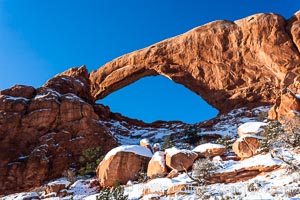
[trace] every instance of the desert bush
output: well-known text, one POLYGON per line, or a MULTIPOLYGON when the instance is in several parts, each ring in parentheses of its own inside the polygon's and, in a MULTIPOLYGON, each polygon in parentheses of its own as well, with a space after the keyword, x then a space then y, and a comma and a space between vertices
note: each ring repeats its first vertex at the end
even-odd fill
POLYGON ((105 188, 98 193, 100 194, 96 196, 96 200, 126 200, 128 199, 128 195, 125 195, 124 192, 124 186, 119 186, 115 188, 111 188, 109 187, 105 188))
POLYGON ((80 162, 81 162, 83 167, 81 167, 78 171, 79 174, 84 176, 85 175, 95 175, 96 173, 95 171, 98 165, 102 160, 104 157, 101 152, 101 148, 99 147, 95 147, 93 148, 89 148, 82 151, 82 155, 80 157, 80 162))
POLYGON ((198 183, 200 185, 206 185, 212 177, 213 174, 219 169, 220 169, 220 166, 215 165, 209 158, 204 158, 206 159, 199 159, 194 162, 192 169, 192 173, 191 175, 187 172, 186 168, 185 170, 186 174, 194 181, 198 183))
POLYGON ((66 177, 68 181, 72 182, 72 183, 76 181, 77 180, 76 173, 76 169, 72 168, 68 168, 70 169, 64 170, 62 175, 66 177))
POLYGON ((185 142, 186 142, 193 145, 197 142, 200 137, 198 135, 198 129, 197 125, 191 125, 187 126, 184 130, 185 142))
POLYGON ((225 135, 224 137, 218 138, 215 142, 216 144, 220 144, 225 146, 227 148, 225 149, 230 149, 232 148, 232 144, 236 141, 236 138, 230 135, 225 135))
POLYGON ((172 143, 172 139, 170 135, 169 135, 167 136, 166 136, 162 145, 161 146, 161 150, 163 151, 174 146, 173 141, 172 143))

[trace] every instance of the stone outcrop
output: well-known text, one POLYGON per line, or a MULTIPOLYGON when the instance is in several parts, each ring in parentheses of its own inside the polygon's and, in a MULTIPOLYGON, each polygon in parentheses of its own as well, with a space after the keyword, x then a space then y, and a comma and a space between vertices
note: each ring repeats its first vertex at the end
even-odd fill
POLYGON ((248 158, 253 156, 257 154, 259 152, 257 151, 260 146, 260 144, 259 140, 263 138, 253 135, 244 135, 244 136, 240 138, 233 143, 232 148, 235 154, 241 158, 248 158))
POLYGON ((159 151, 154 154, 149 163, 147 169, 147 176, 151 178, 159 177, 163 177, 168 174, 167 166, 166 165, 164 152, 160 151, 159 151))
POLYGON ((187 170, 193 165, 194 161, 198 156, 198 154, 192 151, 188 150, 179 150, 174 147, 170 149, 168 149, 165 151, 166 157, 166 165, 171 169, 175 169, 178 171, 184 171, 185 169, 187 170))
MULTIPOLYGON (((48 87, 42 87, 37 89, 27 86, 16 86, 0 92, 0 161, 0 194, 7 194, 14 192, 23 191, 29 188, 40 185, 45 181, 53 179, 62 176, 62 173, 69 168, 79 168, 84 164, 80 162, 80 157, 85 149, 97 147, 101 148, 102 153, 105 153, 117 145, 109 130, 99 121, 99 117, 96 113, 92 104, 87 103, 85 100, 74 94, 65 92, 64 95, 56 90, 61 83, 59 77, 65 79, 65 76, 58 76, 48 81, 48 87), (52 84, 53 88, 49 88, 52 84)), ((77 80, 71 74, 68 78, 69 86, 77 84, 77 80)), ((70 71, 77 75, 76 67, 70 71)), ((84 68, 78 68, 79 75, 84 68)))
POLYGON ((295 116, 299 115, 300 113, 300 94, 299 96, 295 94, 290 90, 288 89, 284 89, 282 92, 281 96, 278 98, 275 104, 271 109, 269 112, 269 114, 268 118, 273 120, 277 120, 283 123, 288 120, 295 118, 295 116))
POLYGON ((183 34, 120 57, 106 64, 90 74, 91 86, 91 92, 96 99, 100 99, 121 88, 144 77, 160 75, 167 77, 175 82, 183 85, 197 94, 222 113, 241 107, 253 107, 273 104, 280 93, 281 88, 293 85, 300 73, 299 40, 299 12, 289 20, 285 20, 282 16, 274 14, 256 14, 234 22, 226 21, 217 21, 203 25, 183 34))
POLYGON ((201 158, 208 157, 220 156, 224 154, 226 150, 226 147, 224 145, 208 143, 204 143, 206 144, 201 144, 192 150, 198 154, 198 157, 203 157, 201 158))
POLYGON ((127 146, 121 146, 111 150, 100 163, 97 168, 97 174, 99 181, 101 187, 109 187, 114 186, 117 184, 125 184, 129 181, 137 180, 139 171, 146 169, 151 158, 152 154, 149 149, 141 146, 133 145, 127 146))
POLYGON ((280 167, 282 161, 278 159, 271 158, 270 154, 265 154, 267 155, 257 155, 257 158, 252 157, 245 160, 241 162, 237 162, 230 167, 226 169, 221 169, 221 170, 214 173, 212 175, 207 182, 210 183, 232 183, 249 180, 250 179, 254 177, 263 172, 269 172, 280 167))

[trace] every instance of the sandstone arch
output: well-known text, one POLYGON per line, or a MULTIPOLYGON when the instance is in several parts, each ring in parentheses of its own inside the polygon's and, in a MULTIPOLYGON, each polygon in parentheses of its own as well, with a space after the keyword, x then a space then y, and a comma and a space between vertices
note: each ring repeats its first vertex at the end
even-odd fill
POLYGON ((234 22, 226 21, 217 21, 201 26, 181 35, 163 41, 146 48, 122 56, 106 64, 90 74, 92 94, 96 99, 100 99, 121 88, 146 76, 163 75, 193 91, 222 113, 235 108, 247 106, 249 107, 272 104, 280 93, 280 89, 293 83, 296 77, 299 77, 300 59, 298 50, 299 44, 299 35, 297 31, 300 25, 299 12, 289 20, 285 20, 282 16, 274 14, 257 14, 234 22))

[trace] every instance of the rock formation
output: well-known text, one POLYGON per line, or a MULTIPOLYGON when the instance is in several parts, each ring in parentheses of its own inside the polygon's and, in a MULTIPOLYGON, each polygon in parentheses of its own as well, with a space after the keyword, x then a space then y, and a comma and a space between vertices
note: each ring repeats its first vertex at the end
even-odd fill
POLYGON ((300 116, 300 95, 297 95, 288 89, 284 89, 281 94, 281 95, 277 100, 275 104, 271 109, 269 112, 269 114, 268 118, 273 120, 277 120, 283 123, 294 118, 298 115, 299 118, 300 116))
POLYGON ((257 14, 234 22, 226 21, 217 21, 195 28, 188 32, 183 34, 120 57, 106 64, 90 74, 91 86, 91 92, 96 99, 100 99, 121 88, 146 76, 162 75, 186 87, 197 94, 222 113, 241 107, 250 107, 273 104, 280 93, 280 89, 286 87, 297 89, 295 83, 299 78, 300 72, 299 41, 300 11, 289 20, 285 20, 282 16, 274 14, 257 14))
POLYGON ((263 137, 259 137, 254 135, 244 135, 233 143, 232 148, 235 154, 241 158, 246 158, 251 157, 257 154, 258 152, 258 148, 260 147, 260 143, 259 140, 263 137))
POLYGON ((126 184, 129 180, 133 181, 138 179, 138 173, 142 170, 146 170, 149 162, 152 156, 150 150, 144 147, 135 145, 130 145, 126 146, 121 146, 111 150, 100 163, 97 168, 97 174, 99 181, 101 187, 111 187, 117 184, 126 184))
POLYGON ((175 169, 178 171, 182 171, 187 170, 193 165, 194 161, 198 156, 198 154, 192 151, 188 150, 180 150, 174 147, 173 148, 167 149, 165 152, 166 156, 165 161, 166 159, 166 165, 171 169, 175 169))
POLYGON ((166 165, 164 152, 160 151, 156 152, 155 153, 151 159, 148 165, 147 170, 147 176, 151 178, 163 177, 168 174, 167 166, 166 165))
POLYGON ((99 116, 95 112, 93 105, 88 103, 77 95, 84 95, 84 90, 89 87, 77 83, 81 80, 85 85, 84 79, 87 83, 87 70, 83 67, 69 70, 68 77, 62 76, 58 76, 48 81, 45 86, 37 89, 27 86, 15 86, 11 88, 0 92, 0 184, 0 193, 5 194, 24 190, 36 186, 40 185, 45 181, 62 176, 62 173, 69 168, 73 167, 78 169, 82 164, 79 159, 83 150, 99 146, 104 154, 117 145, 110 132, 99 120, 99 116))

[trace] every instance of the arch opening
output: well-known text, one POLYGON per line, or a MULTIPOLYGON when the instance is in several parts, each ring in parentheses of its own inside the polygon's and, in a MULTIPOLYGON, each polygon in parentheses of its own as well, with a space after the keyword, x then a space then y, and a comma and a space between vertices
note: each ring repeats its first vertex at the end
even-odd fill
POLYGON ((161 75, 156 76, 151 76, 145 77, 121 89, 120 89, 100 100, 98 102, 110 107, 111 111, 120 113, 125 116, 141 120, 145 122, 150 123, 158 120, 171 121, 180 121, 191 124, 207 120, 217 116, 218 110, 214 108, 199 96, 182 85, 176 83, 161 75))

